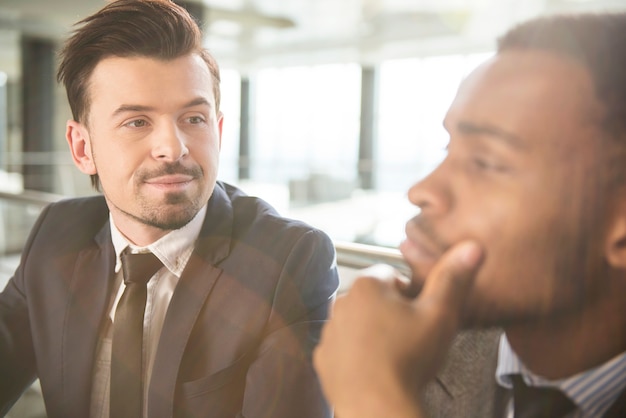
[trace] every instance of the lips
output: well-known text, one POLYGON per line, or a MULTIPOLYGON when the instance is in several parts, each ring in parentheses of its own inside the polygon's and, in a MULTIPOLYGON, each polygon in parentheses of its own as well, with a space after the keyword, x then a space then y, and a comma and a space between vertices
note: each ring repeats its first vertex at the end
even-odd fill
POLYGON ((182 188, 194 181, 202 177, 202 170, 199 166, 185 167, 180 163, 166 164, 154 170, 140 170, 136 174, 138 184, 146 184, 150 186, 168 189, 173 189, 182 188))
POLYGON ((179 175, 172 175, 160 176, 153 178, 147 179, 146 183, 153 185, 172 185, 188 183, 194 179, 194 177, 189 175, 177 174, 179 175))
POLYGON ((414 275, 425 276, 432 267, 444 252, 446 247, 438 242, 434 237, 428 224, 422 218, 416 217, 407 222, 405 230, 407 239, 400 244, 400 250, 406 261, 412 268, 414 275))

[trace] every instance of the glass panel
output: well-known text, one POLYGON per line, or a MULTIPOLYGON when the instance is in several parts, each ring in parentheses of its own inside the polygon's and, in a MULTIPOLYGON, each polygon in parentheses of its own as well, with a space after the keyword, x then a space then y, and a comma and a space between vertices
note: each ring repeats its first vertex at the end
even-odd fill
POLYGON ((22 200, 8 199, 0 195, 0 289, 3 289, 6 283, 13 273, 19 261, 20 254, 31 229, 39 214, 44 204, 30 203, 22 200))
POLYGON ((220 163, 219 176, 221 180, 232 182, 236 181, 238 174, 238 167, 240 112, 241 78, 239 72, 231 69, 221 69, 221 80, 220 84, 221 90, 221 103, 220 108, 224 116, 222 139, 222 145, 220 155, 220 163))
POLYGON ((287 184, 290 180, 305 179, 314 174, 329 174, 345 181, 354 181, 354 177, 358 147, 360 104, 360 66, 353 64, 311 66, 261 70, 257 76, 257 96, 254 108, 256 113, 253 146, 254 163, 252 169, 252 176, 256 181, 287 184))

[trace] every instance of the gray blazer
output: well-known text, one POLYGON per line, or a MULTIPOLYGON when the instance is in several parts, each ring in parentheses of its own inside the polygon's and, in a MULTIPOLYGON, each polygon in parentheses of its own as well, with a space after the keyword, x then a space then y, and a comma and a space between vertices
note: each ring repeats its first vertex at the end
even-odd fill
POLYGON ((496 409, 500 409, 496 397, 500 390, 495 380, 495 372, 497 364, 498 343, 501 330, 463 331, 456 338, 450 350, 445 364, 433 382, 427 386, 423 399, 424 407, 429 418, 487 418, 496 417, 496 409))
MULTIPOLYGON (((423 401, 428 418, 503 418, 511 395, 510 391, 501 387, 496 383, 495 374, 497 363, 499 338, 503 331, 497 329, 464 331, 458 335, 449 352, 445 365, 436 378, 426 389, 423 401)), ((626 418, 626 390, 624 390, 616 401, 602 418, 626 418)))

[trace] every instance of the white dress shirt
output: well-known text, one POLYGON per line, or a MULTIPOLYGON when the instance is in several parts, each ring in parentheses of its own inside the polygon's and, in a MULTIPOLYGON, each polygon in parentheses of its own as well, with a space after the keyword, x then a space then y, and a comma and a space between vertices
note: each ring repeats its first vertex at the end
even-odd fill
MULTIPOLYGON (((120 255, 126 247, 130 247, 133 253, 151 252, 165 265, 147 283, 147 297, 144 318, 143 347, 143 382, 150 382, 155 354, 169 303, 183 271, 194 249, 194 244, 198 236, 206 214, 206 205, 198 213, 189 223, 182 228, 170 232, 155 242, 145 247, 138 247, 130 243, 117 228, 110 215, 111 234, 116 256, 115 279, 119 288, 110 302, 109 321, 99 340, 93 377, 90 413, 90 418, 109 418, 110 371, 111 359, 112 329, 117 304, 125 288, 122 277, 120 255)), ((143 417, 147 418, 147 396, 149 383, 144 385, 144 400, 143 417)))

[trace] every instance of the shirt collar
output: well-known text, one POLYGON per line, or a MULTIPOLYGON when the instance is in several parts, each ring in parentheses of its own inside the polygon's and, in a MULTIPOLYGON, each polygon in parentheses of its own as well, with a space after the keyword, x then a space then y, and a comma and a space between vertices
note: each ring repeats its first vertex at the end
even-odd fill
POLYGON ((181 228, 170 232, 165 235, 158 240, 146 246, 142 247, 137 246, 129 242, 117 228, 111 215, 109 215, 110 221, 111 236, 116 256, 115 272, 119 272, 121 266, 120 255, 125 248, 130 247, 132 253, 152 252, 163 264, 171 273, 180 278, 183 270, 194 248, 194 244, 200 233, 207 209, 206 204, 194 217, 188 224, 181 228))
POLYGON ((529 370, 513 350, 504 333, 500 340, 496 380, 501 386, 511 389, 512 385, 511 374, 521 374, 527 384, 531 386, 556 387, 565 393, 583 412, 585 416, 602 416, 626 387, 626 352, 620 354, 601 365, 564 379, 550 380, 536 374, 529 370))

